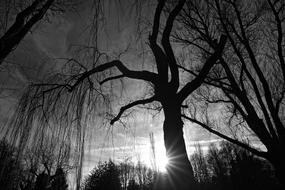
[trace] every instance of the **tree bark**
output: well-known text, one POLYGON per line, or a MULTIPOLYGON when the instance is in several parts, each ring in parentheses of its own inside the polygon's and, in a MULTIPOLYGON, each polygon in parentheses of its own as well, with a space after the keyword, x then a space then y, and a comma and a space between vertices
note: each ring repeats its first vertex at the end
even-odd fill
POLYGON ((272 164, 275 171, 275 176, 282 187, 284 188, 285 186, 284 179, 285 181, 285 152, 283 148, 281 147, 280 146, 279 150, 269 150, 268 152, 269 154, 268 161, 272 164))
POLYGON ((195 189, 195 184, 192 166, 188 158, 184 139, 183 134, 183 122, 181 118, 181 104, 176 103, 174 99, 170 99, 163 104, 164 114, 165 118, 163 126, 164 136, 164 141, 166 149, 166 153, 169 161, 167 166, 168 178, 168 188, 173 189, 182 190, 195 189))

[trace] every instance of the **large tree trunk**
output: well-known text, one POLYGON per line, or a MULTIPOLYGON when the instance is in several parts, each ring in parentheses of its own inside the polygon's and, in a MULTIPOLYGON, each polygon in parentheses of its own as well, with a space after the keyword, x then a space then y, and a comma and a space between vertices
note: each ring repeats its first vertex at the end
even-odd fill
POLYGON ((285 152, 283 148, 281 146, 279 149, 274 151, 274 150, 268 151, 270 156, 269 155, 268 160, 273 166, 275 171, 275 175, 279 182, 282 187, 285 187, 285 181, 284 183, 285 177, 285 152))
POLYGON ((169 103, 163 105, 164 114, 165 116, 165 120, 163 125, 164 137, 164 141, 166 149, 167 156, 169 160, 169 163, 167 167, 168 179, 169 184, 168 185, 169 188, 172 189, 182 190, 195 189, 195 183, 192 166, 191 165, 187 155, 185 143, 183 135, 183 122, 181 118, 181 106, 179 105, 173 100, 166 101, 169 103))
POLYGON ((284 180, 285 178, 285 160, 284 160, 280 163, 278 163, 274 164, 275 171, 276 177, 278 180, 281 186, 284 188, 285 187, 284 183, 285 184, 284 180))

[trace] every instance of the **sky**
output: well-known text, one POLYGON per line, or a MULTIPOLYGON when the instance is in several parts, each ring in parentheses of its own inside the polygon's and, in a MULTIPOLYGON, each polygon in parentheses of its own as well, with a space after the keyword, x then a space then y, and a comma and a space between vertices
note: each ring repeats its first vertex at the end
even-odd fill
MULTIPOLYGON (((9 65, 6 70, 1 70, 0 79, 2 88, 0 92, 0 124, 3 125, 9 120, 24 89, 31 82, 40 81, 51 71, 61 68, 62 62, 53 60, 60 58, 72 57, 72 53, 70 50, 72 45, 81 44, 87 37, 83 30, 88 26, 90 12, 87 10, 91 3, 87 1, 80 6, 77 13, 69 12, 63 15, 57 15, 52 18, 50 22, 42 22, 30 33, 25 38, 8 58, 9 65)), ((123 161, 129 159, 135 162, 139 160, 150 166, 151 152, 149 135, 153 134, 154 136, 157 155, 165 154, 165 150, 163 146, 163 140, 162 127, 163 117, 162 112, 154 116, 140 109, 135 109, 135 113, 129 121, 127 128, 115 125, 112 129, 96 126, 91 140, 86 142, 85 160, 83 167, 83 175, 85 175, 100 161, 105 161, 110 158, 116 161, 123 161)), ((115 4, 113 4, 108 1, 106 10, 106 24, 104 30, 101 31, 98 43, 101 50, 114 57, 120 52, 128 47, 128 42, 132 42, 131 49, 119 58, 130 67, 135 68, 143 61, 139 55, 141 50, 141 44, 135 44, 136 36, 135 12, 131 11, 131 16, 126 13, 128 3, 123 3, 119 10, 115 4)), ((198 127, 186 122, 184 128, 184 133, 188 152, 191 154, 195 149, 195 144, 200 143, 205 149, 209 143, 221 141, 221 140, 198 127)), ((130 94, 134 98, 142 94, 140 89, 144 89, 144 84, 139 85, 134 81, 127 81, 126 88, 129 93, 124 95, 124 99, 120 101, 120 106, 125 103, 130 94)), ((144 62, 151 61, 152 57, 147 57, 144 62)), ((144 67, 150 67, 147 63, 144 67)), ((152 12, 149 10, 144 13, 152 12)))

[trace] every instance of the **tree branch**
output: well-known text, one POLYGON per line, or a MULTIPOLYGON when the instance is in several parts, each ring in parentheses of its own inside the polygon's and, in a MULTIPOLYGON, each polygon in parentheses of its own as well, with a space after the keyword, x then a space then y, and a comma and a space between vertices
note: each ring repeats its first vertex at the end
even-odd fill
POLYGON ((167 57, 161 48, 156 42, 159 30, 160 20, 160 16, 163 8, 165 4, 165 0, 158 0, 158 4, 156 8, 153 24, 152 34, 149 37, 150 47, 155 57, 157 69, 159 76, 161 81, 166 82, 168 81, 168 63, 169 61, 167 57))
POLYGON ((134 71, 130 70, 119 60, 115 60, 98 66, 93 69, 83 73, 71 87, 70 90, 71 91, 85 79, 89 77, 91 75, 97 73, 102 72, 113 67, 115 67, 122 73, 121 77, 125 77, 133 79, 143 80, 146 81, 151 82, 154 84, 158 83, 157 82, 157 74, 147 71, 134 71))
POLYGON ((131 108, 135 106, 143 104, 143 105, 146 104, 150 103, 156 100, 156 98, 154 95, 153 97, 141 100, 138 100, 128 104, 125 106, 121 107, 120 111, 119 112, 116 117, 111 120, 110 124, 112 125, 117 121, 119 120, 122 115, 126 110, 131 108))
POLYGON ((121 75, 119 75, 107 78, 100 82, 99 84, 102 85, 106 82, 117 79, 125 77, 123 74, 121 75))
MULTIPOLYGON (((239 27, 241 31, 243 39, 243 43, 247 51, 253 67, 254 68, 261 83, 264 90, 264 95, 266 102, 268 106, 268 109, 274 122, 276 126, 276 128, 279 134, 284 134, 285 137, 285 130, 282 123, 280 117, 279 119, 278 113, 274 104, 273 103, 272 93, 270 90, 270 88, 268 82, 265 77, 260 67, 257 62, 256 58, 252 49, 246 36, 245 30, 243 26, 242 20, 240 12, 237 7, 235 3, 233 1, 232 6, 233 6, 236 13, 237 19, 238 19, 239 27)), ((279 34, 279 38, 281 37, 279 34)))
MULTIPOLYGON (((278 12, 274 6, 274 4, 272 4, 271 0, 267 0, 268 4, 269 4, 272 11, 273 12, 277 27, 277 31, 278 39, 277 43, 278 51, 278 56, 280 61, 280 65, 282 70, 284 81, 285 79, 285 60, 284 60, 282 44, 283 40, 283 35, 282 22, 279 16, 278 12)), ((282 9, 282 8, 283 7, 279 8, 282 9)))
POLYGON ((210 132, 226 140, 243 148, 249 151, 258 156, 265 158, 267 158, 268 154, 267 152, 256 150, 258 149, 253 148, 248 145, 237 140, 227 136, 213 129, 207 125, 195 119, 193 119, 185 115, 182 115, 182 117, 188 120, 193 123, 195 123, 199 125, 210 132))
POLYGON ((158 4, 156 8, 155 13, 153 24, 152 33, 150 36, 150 40, 156 43, 157 38, 159 30, 160 22, 160 16, 163 8, 165 4, 165 0, 158 0, 158 4))
POLYGON ((180 0, 176 6, 170 13, 167 19, 165 29, 164 29, 161 42, 165 52, 166 52, 166 54, 169 59, 169 66, 171 73, 171 79, 170 83, 176 91, 178 89, 179 85, 179 73, 175 57, 169 40, 171 31, 172 30, 174 21, 176 17, 179 13, 183 7, 183 4, 184 6, 186 0, 180 0))
POLYGON ((227 40, 227 37, 224 35, 222 35, 220 39, 220 41, 215 51, 212 56, 209 57, 198 75, 195 79, 188 83, 182 88, 178 94, 179 101, 182 103, 189 95, 201 85, 212 67, 220 57, 221 55, 227 40))

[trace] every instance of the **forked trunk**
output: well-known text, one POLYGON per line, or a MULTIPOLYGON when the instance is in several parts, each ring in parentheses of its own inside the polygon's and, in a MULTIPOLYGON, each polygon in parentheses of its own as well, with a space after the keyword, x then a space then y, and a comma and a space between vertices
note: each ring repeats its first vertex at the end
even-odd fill
POLYGON ((181 110, 180 105, 175 105, 175 103, 170 101, 168 104, 163 106, 164 111, 165 119, 163 126, 164 136, 164 140, 167 156, 169 160, 169 163, 167 167, 168 179, 169 184, 168 185, 169 189, 185 190, 191 189, 195 189, 195 183, 194 179, 193 170, 190 162, 187 155, 185 143, 183 135, 183 122, 181 118, 181 110))

